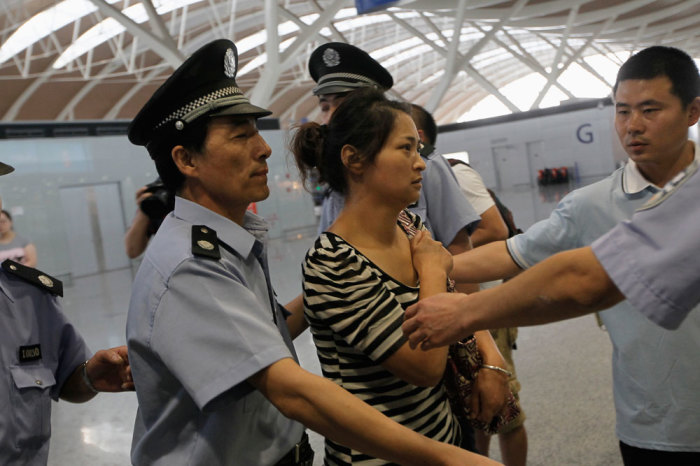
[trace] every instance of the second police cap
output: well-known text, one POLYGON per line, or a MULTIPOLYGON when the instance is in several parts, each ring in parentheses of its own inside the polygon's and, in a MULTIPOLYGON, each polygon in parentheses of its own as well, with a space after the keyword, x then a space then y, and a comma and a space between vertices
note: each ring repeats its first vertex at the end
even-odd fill
POLYGON ((364 87, 374 87, 386 92, 393 84, 393 78, 389 72, 366 52, 352 45, 338 42, 330 42, 317 47, 311 54, 308 65, 311 76, 317 84, 312 91, 314 95, 319 95, 345 93, 364 87))
POLYGON ((192 54, 155 92, 131 122, 128 129, 128 138, 134 145, 145 145, 165 137, 173 132, 182 130, 189 124, 202 117, 229 115, 259 117, 267 116, 273 113, 268 110, 251 104, 237 85, 235 79, 238 68, 238 59, 236 45, 228 39, 219 39, 205 45, 192 54))

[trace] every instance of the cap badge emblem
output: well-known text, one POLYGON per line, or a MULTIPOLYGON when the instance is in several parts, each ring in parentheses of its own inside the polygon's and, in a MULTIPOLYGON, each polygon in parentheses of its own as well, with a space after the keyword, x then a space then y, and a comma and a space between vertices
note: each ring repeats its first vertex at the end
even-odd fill
POLYGON ((237 70, 236 58, 234 53, 232 49, 228 48, 225 54, 224 65, 224 74, 230 78, 234 78, 236 74, 237 70))
POLYGON ((324 50, 322 58, 324 63, 327 67, 334 67, 340 64, 340 55, 335 49, 331 48, 326 48, 328 49, 324 50))
POLYGON ((44 275, 39 275, 38 278, 41 283, 45 286, 50 288, 53 287, 53 281, 48 277, 44 275))

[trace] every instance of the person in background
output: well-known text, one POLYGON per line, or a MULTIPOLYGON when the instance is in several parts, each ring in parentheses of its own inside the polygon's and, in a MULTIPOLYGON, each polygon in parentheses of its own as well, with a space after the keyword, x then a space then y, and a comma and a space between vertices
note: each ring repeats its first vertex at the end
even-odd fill
POLYGON ((249 204, 269 197, 267 160, 272 151, 258 131, 255 121, 271 112, 250 103, 234 81, 239 64, 235 44, 227 39, 210 42, 192 54, 149 99, 130 124, 128 138, 133 144, 146 146, 167 189, 176 194, 174 211, 167 215, 147 249, 134 281, 126 332, 139 406, 136 416, 131 455, 133 464, 280 465, 312 465, 313 456, 304 424, 338 443, 401 464, 494 464, 486 458, 422 436, 394 422, 333 383, 300 368, 292 341, 304 328, 301 301, 293 301, 284 308, 277 303, 270 281, 266 250, 267 222, 246 209, 249 204))
MULTIPOLYGON (((684 260, 666 267, 650 268, 658 263, 659 251, 676 251, 674 243, 687 244, 683 236, 691 235, 692 230, 679 230, 679 225, 669 222, 657 225, 655 236, 645 236, 644 230, 634 231, 634 222, 617 227, 617 236, 603 236, 621 221, 628 220, 640 206, 664 195, 662 187, 683 177, 683 171, 694 166, 700 151, 697 144, 688 139, 688 129, 700 120, 700 74, 692 58, 677 48, 654 46, 632 55, 620 68, 614 88, 616 132, 630 159, 627 164, 605 179, 574 191, 565 197, 548 219, 538 222, 525 232, 504 242, 491 243, 455 258, 455 278, 468 281, 481 281, 511 276, 556 253, 593 245, 593 249, 604 261, 608 270, 615 271, 616 281, 633 296, 645 289, 649 303, 643 305, 637 297, 634 304, 642 305, 648 315, 655 315, 650 306, 669 299, 663 287, 648 291, 649 275, 667 274, 680 283, 695 280, 684 260), (639 245, 638 251, 628 248, 617 251, 617 243, 606 240, 639 245), (658 236, 659 227, 664 230, 664 236, 658 236)), ((697 369, 700 350, 700 310, 695 307, 673 333, 645 318, 628 302, 623 302, 599 314, 613 343, 613 385, 621 453, 625 464, 699 464, 700 457, 700 397, 696 396, 700 373, 697 369)), ((427 336, 416 328, 435 329, 444 326, 432 320, 424 313, 405 323, 405 332, 414 333, 410 340, 416 344, 427 336)), ((548 266, 561 264, 562 258, 579 258, 586 264, 574 269, 600 271, 600 264, 587 248, 561 255, 548 266)), ((545 292, 537 299, 568 303, 555 284, 551 293, 545 292)), ((451 325, 461 335, 459 315, 463 303, 454 301, 451 325)), ((588 298, 595 305, 599 299, 599 289, 583 287, 589 282, 575 280, 582 292, 592 291, 588 298)), ((619 291, 602 295, 602 303, 611 304, 620 299, 619 291)), ((534 303, 533 319, 543 318, 542 303, 534 303)), ((511 290, 525 283, 532 285, 532 277, 504 287, 511 290)), ((581 307, 575 306, 570 310, 562 310, 560 315, 576 315, 581 307)), ((533 305, 531 290, 522 299, 533 305)), ((438 304, 435 300, 417 308, 425 309, 438 304)), ((670 199, 682 199, 682 189, 670 199)), ((592 283, 605 286, 610 280, 592 283)), ((691 209, 681 215, 692 215, 691 209)), ((499 306, 508 307, 508 300, 499 306)), ((561 275, 570 279, 572 274, 561 275)))
POLYGON ((135 198, 137 209, 131 224, 127 230, 124 238, 126 254, 129 258, 134 259, 140 256, 145 250, 150 239, 157 229, 153 227, 153 224, 146 214, 140 208, 141 202, 146 198, 152 195, 148 190, 148 186, 144 186, 136 191, 135 198))
MULTIPOLYGON (((62 312, 60 300, 63 288, 60 281, 44 273, 9 259, 4 259, 0 268, 0 369, 3 381, 0 388, 0 465, 46 465, 48 457, 51 429, 51 401, 65 400, 76 404, 91 400, 98 392, 116 392, 133 389, 126 346, 99 351, 91 355, 82 337, 62 312)), ((14 171, 9 165, 0 163, 0 176, 14 171)))
POLYGON ((37 263, 37 255, 35 245, 27 239, 21 236, 16 234, 13 228, 12 215, 7 211, 3 209, 0 213, 0 262, 10 259, 29 267, 35 267, 37 263))
POLYGON ((131 225, 125 234, 125 249, 128 257, 134 259, 141 255, 145 250, 150 239, 158 229, 166 216, 174 207, 174 194, 167 189, 159 178, 136 191, 136 198, 137 210, 131 225))
MULTIPOLYGON (((350 93, 356 90, 366 88, 375 88, 385 92, 393 86, 393 78, 389 72, 366 52, 352 45, 338 42, 330 42, 319 46, 312 53, 309 59, 308 67, 310 74, 316 85, 312 90, 313 95, 318 97, 321 124, 327 124, 335 110, 350 93)), ((319 234, 326 230, 332 223, 342 209, 344 201, 343 195, 327 188, 321 204, 321 212, 318 229, 319 234)))
MULTIPOLYGON (((498 434, 502 461, 508 466, 525 465, 527 456, 527 435, 524 423, 526 417, 519 400, 520 383, 517 378, 512 353, 516 343, 517 328, 497 328, 489 330, 505 362, 505 367, 511 374, 508 381, 509 387, 515 398, 520 414, 508 424, 502 427, 498 434)), ((508 229, 494 201, 478 173, 464 162, 448 160, 466 199, 481 217, 481 221, 471 235, 472 244, 477 247, 490 242, 508 239, 508 229)), ((437 125, 432 115, 424 108, 416 104, 411 104, 411 113, 422 142, 434 148, 437 142, 437 125)), ((474 429, 476 451, 488 457, 491 436, 480 430, 474 429)), ((480 284, 480 289, 485 289, 500 284, 500 280, 480 284)))

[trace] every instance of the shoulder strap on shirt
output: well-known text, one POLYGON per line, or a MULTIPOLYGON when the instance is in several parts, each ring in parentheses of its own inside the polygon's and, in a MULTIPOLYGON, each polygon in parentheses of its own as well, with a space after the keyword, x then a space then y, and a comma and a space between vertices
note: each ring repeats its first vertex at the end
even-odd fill
POLYGON ((194 256, 205 257, 217 260, 221 259, 221 253, 219 248, 219 244, 216 231, 204 225, 192 225, 192 253, 194 256))
POLYGON ((21 264, 12 260, 8 259, 2 263, 2 268, 8 273, 18 277, 38 287, 39 288, 58 296, 63 296, 63 289, 61 281, 46 274, 38 270, 21 264))

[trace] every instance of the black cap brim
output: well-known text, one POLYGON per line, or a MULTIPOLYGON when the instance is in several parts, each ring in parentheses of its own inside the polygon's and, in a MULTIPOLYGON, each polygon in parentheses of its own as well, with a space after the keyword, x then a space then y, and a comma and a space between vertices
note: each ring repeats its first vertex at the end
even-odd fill
POLYGON ((210 117, 231 115, 232 116, 251 117, 258 118, 268 116, 272 114, 272 112, 249 103, 243 103, 224 108, 220 110, 212 112, 208 114, 210 117))

